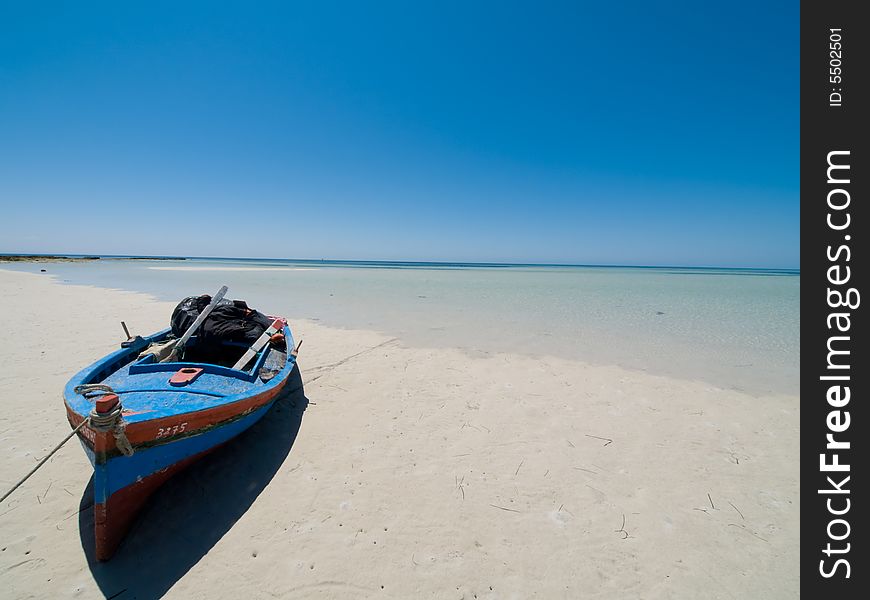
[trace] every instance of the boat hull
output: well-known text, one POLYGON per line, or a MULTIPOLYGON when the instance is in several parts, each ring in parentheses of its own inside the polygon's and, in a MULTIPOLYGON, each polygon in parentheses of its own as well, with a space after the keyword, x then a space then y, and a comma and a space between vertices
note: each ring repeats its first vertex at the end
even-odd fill
MULTIPOLYGON (((188 466, 249 428, 266 414, 285 385, 296 360, 289 357, 286 364, 267 384, 254 379, 247 389, 233 395, 214 394, 214 406, 205 408, 200 404, 191 404, 196 410, 184 411, 184 401, 179 401, 172 411, 150 411, 140 402, 137 410, 122 410, 122 436, 129 442, 130 448, 125 454, 118 442, 118 428, 100 429, 87 422, 79 431, 79 437, 94 468, 94 517, 96 558, 101 561, 110 559, 148 499, 165 481, 188 466)), ((113 365, 129 363, 129 358, 116 353, 84 370, 70 381, 65 392, 67 413, 71 426, 75 427, 88 418, 80 395, 74 392, 75 386, 90 379, 104 377, 113 365)), ((153 390, 127 390, 134 397, 157 393, 153 390)), ((134 375, 121 383, 141 383, 134 375)), ((289 332, 285 327, 285 334, 290 341, 289 332)), ((119 391, 122 403, 125 396, 119 391)))
POLYGON ((100 561, 107 561, 112 557, 141 510, 153 493, 171 477, 213 450, 215 447, 184 459, 119 490, 103 501, 94 503, 94 524, 95 558, 100 561))

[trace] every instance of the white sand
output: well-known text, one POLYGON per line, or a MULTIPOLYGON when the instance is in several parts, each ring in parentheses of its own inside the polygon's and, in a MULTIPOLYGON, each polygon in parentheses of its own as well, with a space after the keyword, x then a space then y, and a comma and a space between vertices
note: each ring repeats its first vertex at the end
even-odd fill
MULTIPOLYGON (((73 440, 0 507, 0 597, 106 597, 124 591, 118 598, 349 598, 793 598, 799 596, 798 398, 754 397, 693 382, 549 358, 531 359, 504 354, 470 357, 457 351, 407 348, 374 332, 337 330, 290 319, 297 335, 305 340, 300 361, 308 404, 294 443, 290 446, 304 402, 284 400, 250 433, 172 480, 157 494, 112 562, 93 565, 84 549, 91 509, 77 514, 92 470, 81 448, 73 440)), ((3 492, 69 431, 61 400, 62 387, 72 374, 115 347, 121 338, 120 319, 144 334, 166 326, 172 306, 139 294, 57 284, 47 276, 0 270, 2 420, 0 424, 0 486, 3 492)))

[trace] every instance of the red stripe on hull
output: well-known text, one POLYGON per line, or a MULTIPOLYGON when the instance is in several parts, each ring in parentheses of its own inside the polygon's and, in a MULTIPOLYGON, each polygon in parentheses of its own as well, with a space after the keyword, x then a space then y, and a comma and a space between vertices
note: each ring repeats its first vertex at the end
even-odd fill
MULTIPOLYGON (((277 386, 263 393, 233 403, 220 405, 213 408, 189 413, 181 413, 167 417, 126 424, 125 433, 131 444, 135 447, 144 443, 155 442, 167 443, 172 441, 172 437, 159 438, 160 429, 166 430, 175 425, 186 424, 185 435, 195 434, 199 430, 221 424, 225 421, 254 411, 269 403, 282 391, 289 377, 285 377, 277 386)), ((107 455, 119 453, 114 436, 92 430, 88 425, 78 435, 97 453, 97 463, 104 463, 107 455)), ((85 418, 66 405, 67 417, 73 429, 85 418)))

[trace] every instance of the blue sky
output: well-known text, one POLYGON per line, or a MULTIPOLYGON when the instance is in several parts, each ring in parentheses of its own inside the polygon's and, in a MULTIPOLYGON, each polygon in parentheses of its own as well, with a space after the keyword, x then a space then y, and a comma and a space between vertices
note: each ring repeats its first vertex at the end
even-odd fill
POLYGON ((533 2, 341 3, 309 3, 2 3, 0 16, 0 251, 312 258, 798 267, 799 263, 799 8, 798 2, 733 2, 718 5, 690 2, 533 2))

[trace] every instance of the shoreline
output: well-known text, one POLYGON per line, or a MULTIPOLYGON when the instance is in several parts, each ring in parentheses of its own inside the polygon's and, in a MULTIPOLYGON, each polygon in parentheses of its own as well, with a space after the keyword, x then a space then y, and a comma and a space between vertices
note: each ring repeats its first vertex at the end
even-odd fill
POLYGON ((284 258, 254 257, 163 256, 85 255, 0 254, 0 258, 5 257, 26 261, 32 259, 85 260, 97 259, 108 260, 157 260, 207 262, 280 263, 318 267, 355 267, 444 269, 459 268, 498 269, 609 269, 663 271, 683 271, 689 273, 738 273, 764 275, 800 276, 800 267, 696 265, 672 265, 555 263, 469 262, 388 260, 284 258))
MULTIPOLYGON (((798 461, 799 405, 792 396, 754 396, 701 383, 548 357, 530 358, 504 352, 476 358, 455 349, 406 347, 377 332, 334 328, 294 319, 294 336, 305 341, 299 362, 308 404, 291 447, 281 446, 295 408, 281 405, 258 428, 172 480, 155 496, 116 558, 104 565, 90 565, 85 551, 88 462, 80 448, 71 442, 0 507, 0 528, 6 549, 0 556, 10 595, 112 595, 124 589, 139 598, 238 595, 439 597, 452 592, 469 597, 684 597, 704 589, 710 598, 746 597, 791 598, 798 593, 799 487, 798 461), (150 562, 147 575, 138 573, 143 560, 150 562)), ((12 484, 68 430, 59 391, 70 375, 111 350, 121 339, 120 319, 144 334, 166 326, 174 303, 156 301, 142 293, 66 284, 34 274, 0 270, 0 307, 11 318, 0 353, 7 367, 0 381, 22 393, 5 396, 2 407, 10 422, 31 426, 6 428, 0 435, 9 451, 0 475, 3 487, 12 484)))
MULTIPOLYGON (((294 322, 312 325, 339 332, 360 333, 387 338, 394 338, 402 347, 424 351, 452 350, 461 353, 465 358, 476 359, 501 355, 512 355, 521 360, 563 361, 576 364, 583 368, 610 368, 641 376, 684 382, 704 387, 712 391, 735 392, 759 398, 773 397, 787 399, 799 402, 801 393, 781 390, 748 390, 737 387, 726 387, 703 378, 680 377, 671 373, 652 371, 646 368, 634 367, 625 364, 592 362, 574 357, 568 357, 551 353, 539 353, 520 351, 512 352, 483 350, 465 347, 461 345, 424 344, 413 344, 390 332, 373 328, 363 329, 350 325, 335 323, 323 323, 318 319, 292 317, 294 322)), ((155 304, 164 304, 167 308, 166 325, 162 325, 151 331, 139 331, 141 335, 153 333, 169 325, 169 314, 178 302, 165 300, 149 292, 120 287, 105 287, 101 285, 83 284, 60 280, 59 274, 47 273, 25 273, 43 278, 47 276, 54 284, 98 290, 140 295, 155 304)), ((298 271, 314 271, 318 269, 298 268, 215 267, 180 267, 148 267, 148 270, 167 271, 225 272, 298 271)), ((21 273, 21 271, 4 270, 0 264, 0 277, 5 273, 21 273)))
MULTIPOLYGON (((725 294, 746 283, 737 279, 723 286, 716 277, 693 287, 708 294, 704 301, 686 295, 679 297, 646 296, 647 289, 629 281, 630 306, 617 296, 608 303, 576 286, 568 297, 562 291, 539 299, 527 296, 550 282, 563 283, 562 275, 518 274, 495 284, 511 294, 506 286, 516 284, 526 308, 509 299, 488 307, 483 300, 496 274, 481 285, 471 271, 446 274, 435 271, 419 275, 412 271, 349 270, 338 274, 331 269, 244 265, 173 265, 153 266, 109 260, 103 264, 47 267, 46 273, 65 285, 83 285, 145 293, 158 301, 177 302, 178 298, 225 283, 255 305, 272 305, 293 298, 291 315, 340 329, 369 330, 400 338, 409 347, 440 349, 459 348, 473 358, 502 352, 520 354, 529 358, 562 358, 596 366, 616 365, 628 370, 701 382, 762 397, 768 395, 799 396, 799 342, 797 304, 792 283, 776 292, 789 306, 730 303, 724 315, 709 307, 720 306, 719 297, 708 292, 715 285, 725 294), (569 307, 580 297, 592 299, 592 304, 579 311, 569 307), (383 292, 395 285, 395 296, 383 292), (745 313, 753 315, 751 320, 742 320, 745 313)), ((665 276, 651 285, 685 286, 687 282, 665 276)), ((772 285, 752 278, 752 289, 772 285)), ((584 283, 596 287, 601 281, 596 276, 584 283)), ((755 299, 744 291, 740 300, 749 303, 755 299)), ((29 270, 23 265, 8 270, 20 272, 29 270)))

